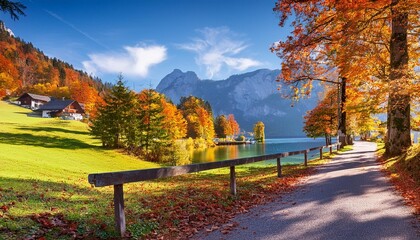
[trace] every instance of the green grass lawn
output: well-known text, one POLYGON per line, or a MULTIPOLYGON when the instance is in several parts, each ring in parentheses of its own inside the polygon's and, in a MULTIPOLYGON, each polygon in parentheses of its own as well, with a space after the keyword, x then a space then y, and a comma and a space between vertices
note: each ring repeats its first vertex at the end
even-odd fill
MULTIPOLYGON (((80 122, 27 116, 32 111, 0 101, 0 239, 36 239, 44 237, 45 239, 102 238, 117 237, 114 231, 113 194, 113 187, 94 188, 88 184, 87 177, 89 173, 158 167, 157 164, 142 161, 113 150, 105 150, 100 147, 100 142, 89 135, 87 125, 80 122)), ((237 182, 238 196, 229 195, 229 168, 219 169, 169 178, 124 185, 127 225, 131 237, 168 238, 187 237, 209 225, 220 226, 236 213, 242 212, 253 206, 269 201, 277 194, 293 189, 293 185, 302 176, 309 174, 312 170, 301 165, 283 166, 283 178, 277 178, 276 166, 256 163, 237 167, 237 182)), ((328 154, 324 154, 326 160, 308 162, 311 167, 328 162, 328 154)))
POLYGON ((105 150, 100 147, 100 142, 89 135, 87 124, 76 121, 68 121, 28 116, 32 111, 0 101, 0 207, 5 206, 0 212, 0 238, 23 238, 22 234, 38 231, 31 216, 48 212, 65 214, 69 219, 79 220, 85 214, 92 215, 96 214, 95 201, 99 201, 103 194, 107 195, 105 199, 109 200, 109 187, 99 191, 90 186, 86 178, 89 173, 158 167, 159 165, 122 154, 114 150, 105 150))

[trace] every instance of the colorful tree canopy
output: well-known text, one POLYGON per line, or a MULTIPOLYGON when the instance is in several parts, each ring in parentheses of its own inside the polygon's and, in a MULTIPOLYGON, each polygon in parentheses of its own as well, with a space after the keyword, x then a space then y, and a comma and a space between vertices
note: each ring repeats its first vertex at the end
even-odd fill
POLYGON ((216 118, 215 123, 215 130, 217 137, 221 138, 232 137, 232 138, 236 135, 240 133, 240 127, 236 120, 235 119, 233 114, 229 114, 227 119, 225 115, 221 115, 216 118))
POLYGON ((308 111, 304 118, 304 127, 303 129, 307 136, 314 138, 321 137, 325 137, 326 145, 331 145, 331 136, 337 135, 338 108, 337 93, 337 89, 333 89, 328 91, 325 97, 318 104, 313 110, 308 111))
POLYGON ((182 97, 178 106, 187 122, 187 137, 196 138, 201 138, 209 140, 215 136, 213 117, 211 108, 210 104, 202 99, 192 96, 187 97, 182 97))
MULTIPOLYGON (((312 87, 312 81, 317 80, 327 83, 340 84, 345 80, 346 94, 350 93, 357 94, 367 93, 374 98, 379 97, 387 106, 388 124, 387 153, 392 155, 401 153, 411 144, 410 137, 410 104, 412 100, 418 99, 419 91, 418 74, 415 70, 420 55, 418 40, 420 31, 418 14, 420 10, 419 0, 338 1, 310 0, 299 1, 291 0, 278 0, 274 9, 280 15, 280 26, 284 26, 288 18, 293 16, 291 23, 293 29, 292 34, 284 41, 280 41, 271 48, 282 60, 282 73, 278 79, 292 87, 292 97, 296 98, 309 93, 312 87)), ((346 103, 342 109, 346 113, 346 103)))

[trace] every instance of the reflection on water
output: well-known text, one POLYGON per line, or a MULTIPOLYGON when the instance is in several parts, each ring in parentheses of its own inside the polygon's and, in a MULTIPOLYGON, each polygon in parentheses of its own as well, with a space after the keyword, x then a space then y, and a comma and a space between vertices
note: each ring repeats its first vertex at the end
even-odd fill
MULTIPOLYGON (((192 163, 197 163, 218 161, 232 159, 249 157, 270 154, 302 150, 325 145, 324 139, 298 138, 280 138, 278 139, 267 139, 265 143, 221 146, 199 150, 194 150, 191 154, 192 163)), ((303 155, 297 155, 281 159, 283 163, 299 163, 303 161, 303 155)), ((310 153, 308 157, 315 157, 320 152, 317 150, 310 153)))

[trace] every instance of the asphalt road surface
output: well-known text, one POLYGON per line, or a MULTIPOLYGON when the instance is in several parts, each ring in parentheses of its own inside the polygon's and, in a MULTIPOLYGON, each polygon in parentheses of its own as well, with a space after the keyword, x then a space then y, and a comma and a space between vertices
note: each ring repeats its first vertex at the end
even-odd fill
POLYGON ((419 240, 420 236, 418 232, 419 224, 413 217, 411 208, 404 205, 403 199, 394 189, 380 170, 380 166, 375 162, 375 154, 376 144, 365 142, 355 142, 354 150, 340 154, 329 163, 319 168, 319 171, 302 182, 300 187, 292 193, 280 197, 274 202, 254 208, 247 213, 240 215, 233 219, 231 222, 239 225, 227 234, 223 234, 218 230, 209 233, 203 232, 196 235, 195 239, 236 239, 240 240, 247 239, 298 239, 302 240, 315 239, 324 239, 328 240, 337 239, 365 239, 374 240, 378 239, 419 240))

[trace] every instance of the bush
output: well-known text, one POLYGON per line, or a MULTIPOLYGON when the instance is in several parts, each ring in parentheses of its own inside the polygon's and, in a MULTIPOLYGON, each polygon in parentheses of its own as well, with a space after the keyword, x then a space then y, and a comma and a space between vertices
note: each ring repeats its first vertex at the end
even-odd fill
POLYGON ((186 165, 191 163, 190 152, 192 152, 187 149, 187 144, 188 142, 184 140, 175 140, 170 143, 165 149, 162 149, 161 163, 174 166, 179 165, 186 165))
POLYGON ((194 149, 204 149, 208 147, 208 143, 206 139, 200 138, 198 138, 194 140, 194 149))

